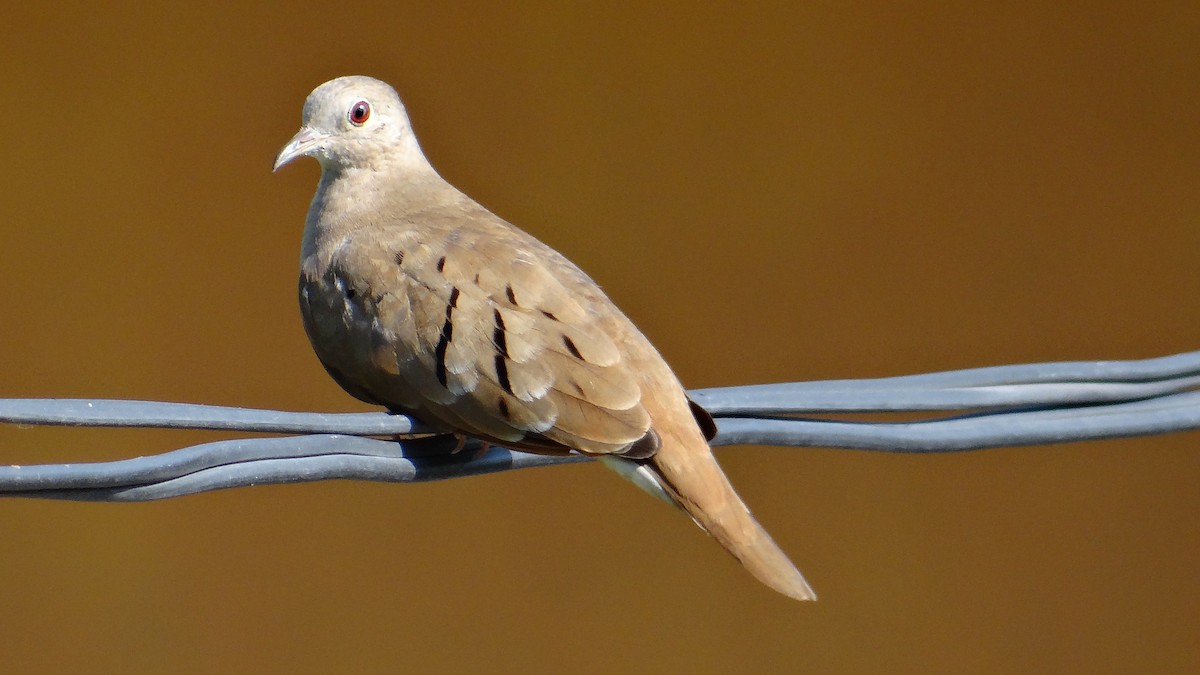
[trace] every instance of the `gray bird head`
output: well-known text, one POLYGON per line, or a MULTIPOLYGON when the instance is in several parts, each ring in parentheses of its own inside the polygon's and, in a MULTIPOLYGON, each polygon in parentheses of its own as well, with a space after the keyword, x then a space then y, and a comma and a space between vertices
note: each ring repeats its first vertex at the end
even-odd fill
POLYGON ((310 156, 318 160, 323 170, 356 167, 365 168, 396 161, 425 163, 403 105, 394 89, 382 81, 364 76, 345 76, 324 83, 311 92, 304 103, 301 129, 282 149, 275 160, 273 170, 277 170, 297 157, 310 156))

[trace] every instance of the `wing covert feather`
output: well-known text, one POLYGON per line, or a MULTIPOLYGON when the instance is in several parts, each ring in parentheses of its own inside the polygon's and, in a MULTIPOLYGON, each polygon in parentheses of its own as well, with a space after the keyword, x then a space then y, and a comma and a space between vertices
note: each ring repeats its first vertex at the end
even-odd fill
MULTIPOLYGON (((320 293, 343 297, 327 303, 327 313, 341 309, 343 326, 367 342, 375 375, 367 386, 372 400, 466 433, 505 442, 518 442, 527 436, 544 438, 567 447, 595 453, 620 453, 649 432, 650 418, 641 403, 641 383, 605 317, 617 312, 585 275, 560 256, 534 240, 510 242, 518 232, 505 230, 488 237, 486 248, 478 241, 488 233, 464 232, 441 238, 436 248, 404 233, 344 246, 334 255, 320 293), (352 253, 376 246, 390 246, 389 255, 356 256, 352 253), (354 279, 363 286, 347 293, 340 279, 354 279)), ((329 369, 355 370, 356 364, 339 364, 335 354, 319 354, 329 369)), ((319 304, 309 303, 320 314, 319 304)))

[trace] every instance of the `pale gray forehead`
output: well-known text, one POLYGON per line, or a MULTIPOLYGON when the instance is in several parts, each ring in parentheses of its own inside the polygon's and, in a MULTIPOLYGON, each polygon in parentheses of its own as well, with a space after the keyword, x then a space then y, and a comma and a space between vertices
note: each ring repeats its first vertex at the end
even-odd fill
POLYGON ((366 76, 345 76, 327 82, 319 86, 310 93, 305 102, 303 110, 303 119, 307 121, 322 115, 341 115, 352 104, 360 100, 366 100, 374 107, 380 109, 393 108, 403 111, 403 107, 395 90, 385 82, 366 76))

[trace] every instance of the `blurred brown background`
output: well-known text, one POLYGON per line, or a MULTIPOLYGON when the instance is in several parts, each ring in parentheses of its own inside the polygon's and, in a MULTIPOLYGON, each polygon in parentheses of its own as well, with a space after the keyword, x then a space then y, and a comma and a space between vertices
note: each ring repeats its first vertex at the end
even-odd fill
MULTIPOLYGON (((399 87, 432 163, 469 194, 566 253, 594 276, 658 344, 689 386, 887 375, 1038 360, 1147 357, 1200 348, 1200 57, 1200 17, 1193 2, 961 5, 840 4, 787 10, 528 3, 498 7, 359 2, 274 5, 234 12, 178 6, 101 11, 82 5, 11 3, 2 12, 0 113, 6 158, 0 170, 0 249, 3 253, 0 396, 140 398, 303 410, 365 410, 328 380, 303 337, 294 295, 299 235, 319 169, 311 160, 272 176, 270 160, 296 129, 306 93, 337 74, 373 74, 399 87)), ((12 671, 433 671, 866 672, 1194 672, 1200 665, 1200 449, 1196 433, 1163 437, 929 457, 768 448, 723 449, 719 457, 748 502, 819 589, 818 605, 797 605, 761 587, 684 519, 593 465, 412 486, 341 483, 243 489, 136 506, 0 501, 0 659, 12 671)), ((149 454, 220 437, 215 434, 0 428, 0 462, 88 461, 149 454)))

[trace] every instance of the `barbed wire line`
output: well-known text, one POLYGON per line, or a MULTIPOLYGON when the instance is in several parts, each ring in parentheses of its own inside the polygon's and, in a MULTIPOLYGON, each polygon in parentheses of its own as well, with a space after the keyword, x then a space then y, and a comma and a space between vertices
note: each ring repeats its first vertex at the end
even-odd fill
MULTIPOLYGON (((1013 365, 886 378, 758 385, 697 390, 690 395, 713 414, 719 430, 711 445, 771 445, 868 450, 902 453, 933 453, 1159 434, 1200 428, 1200 351, 1135 361, 1089 361, 1013 365), (955 414, 901 422, 857 421, 800 418, 812 414, 923 412, 952 410, 955 414)), ((61 399, 0 399, 0 422, 38 425, 172 428, 295 434, 302 436, 236 439, 196 445, 157 455, 110 462, 0 466, 0 496, 97 501, 148 501, 236 487, 342 479, 394 482, 420 482, 587 461, 589 457, 539 455, 473 443, 451 455, 457 441, 445 436, 388 440, 368 437, 428 434, 430 429, 403 415, 383 413, 302 413, 148 401, 61 399)))

